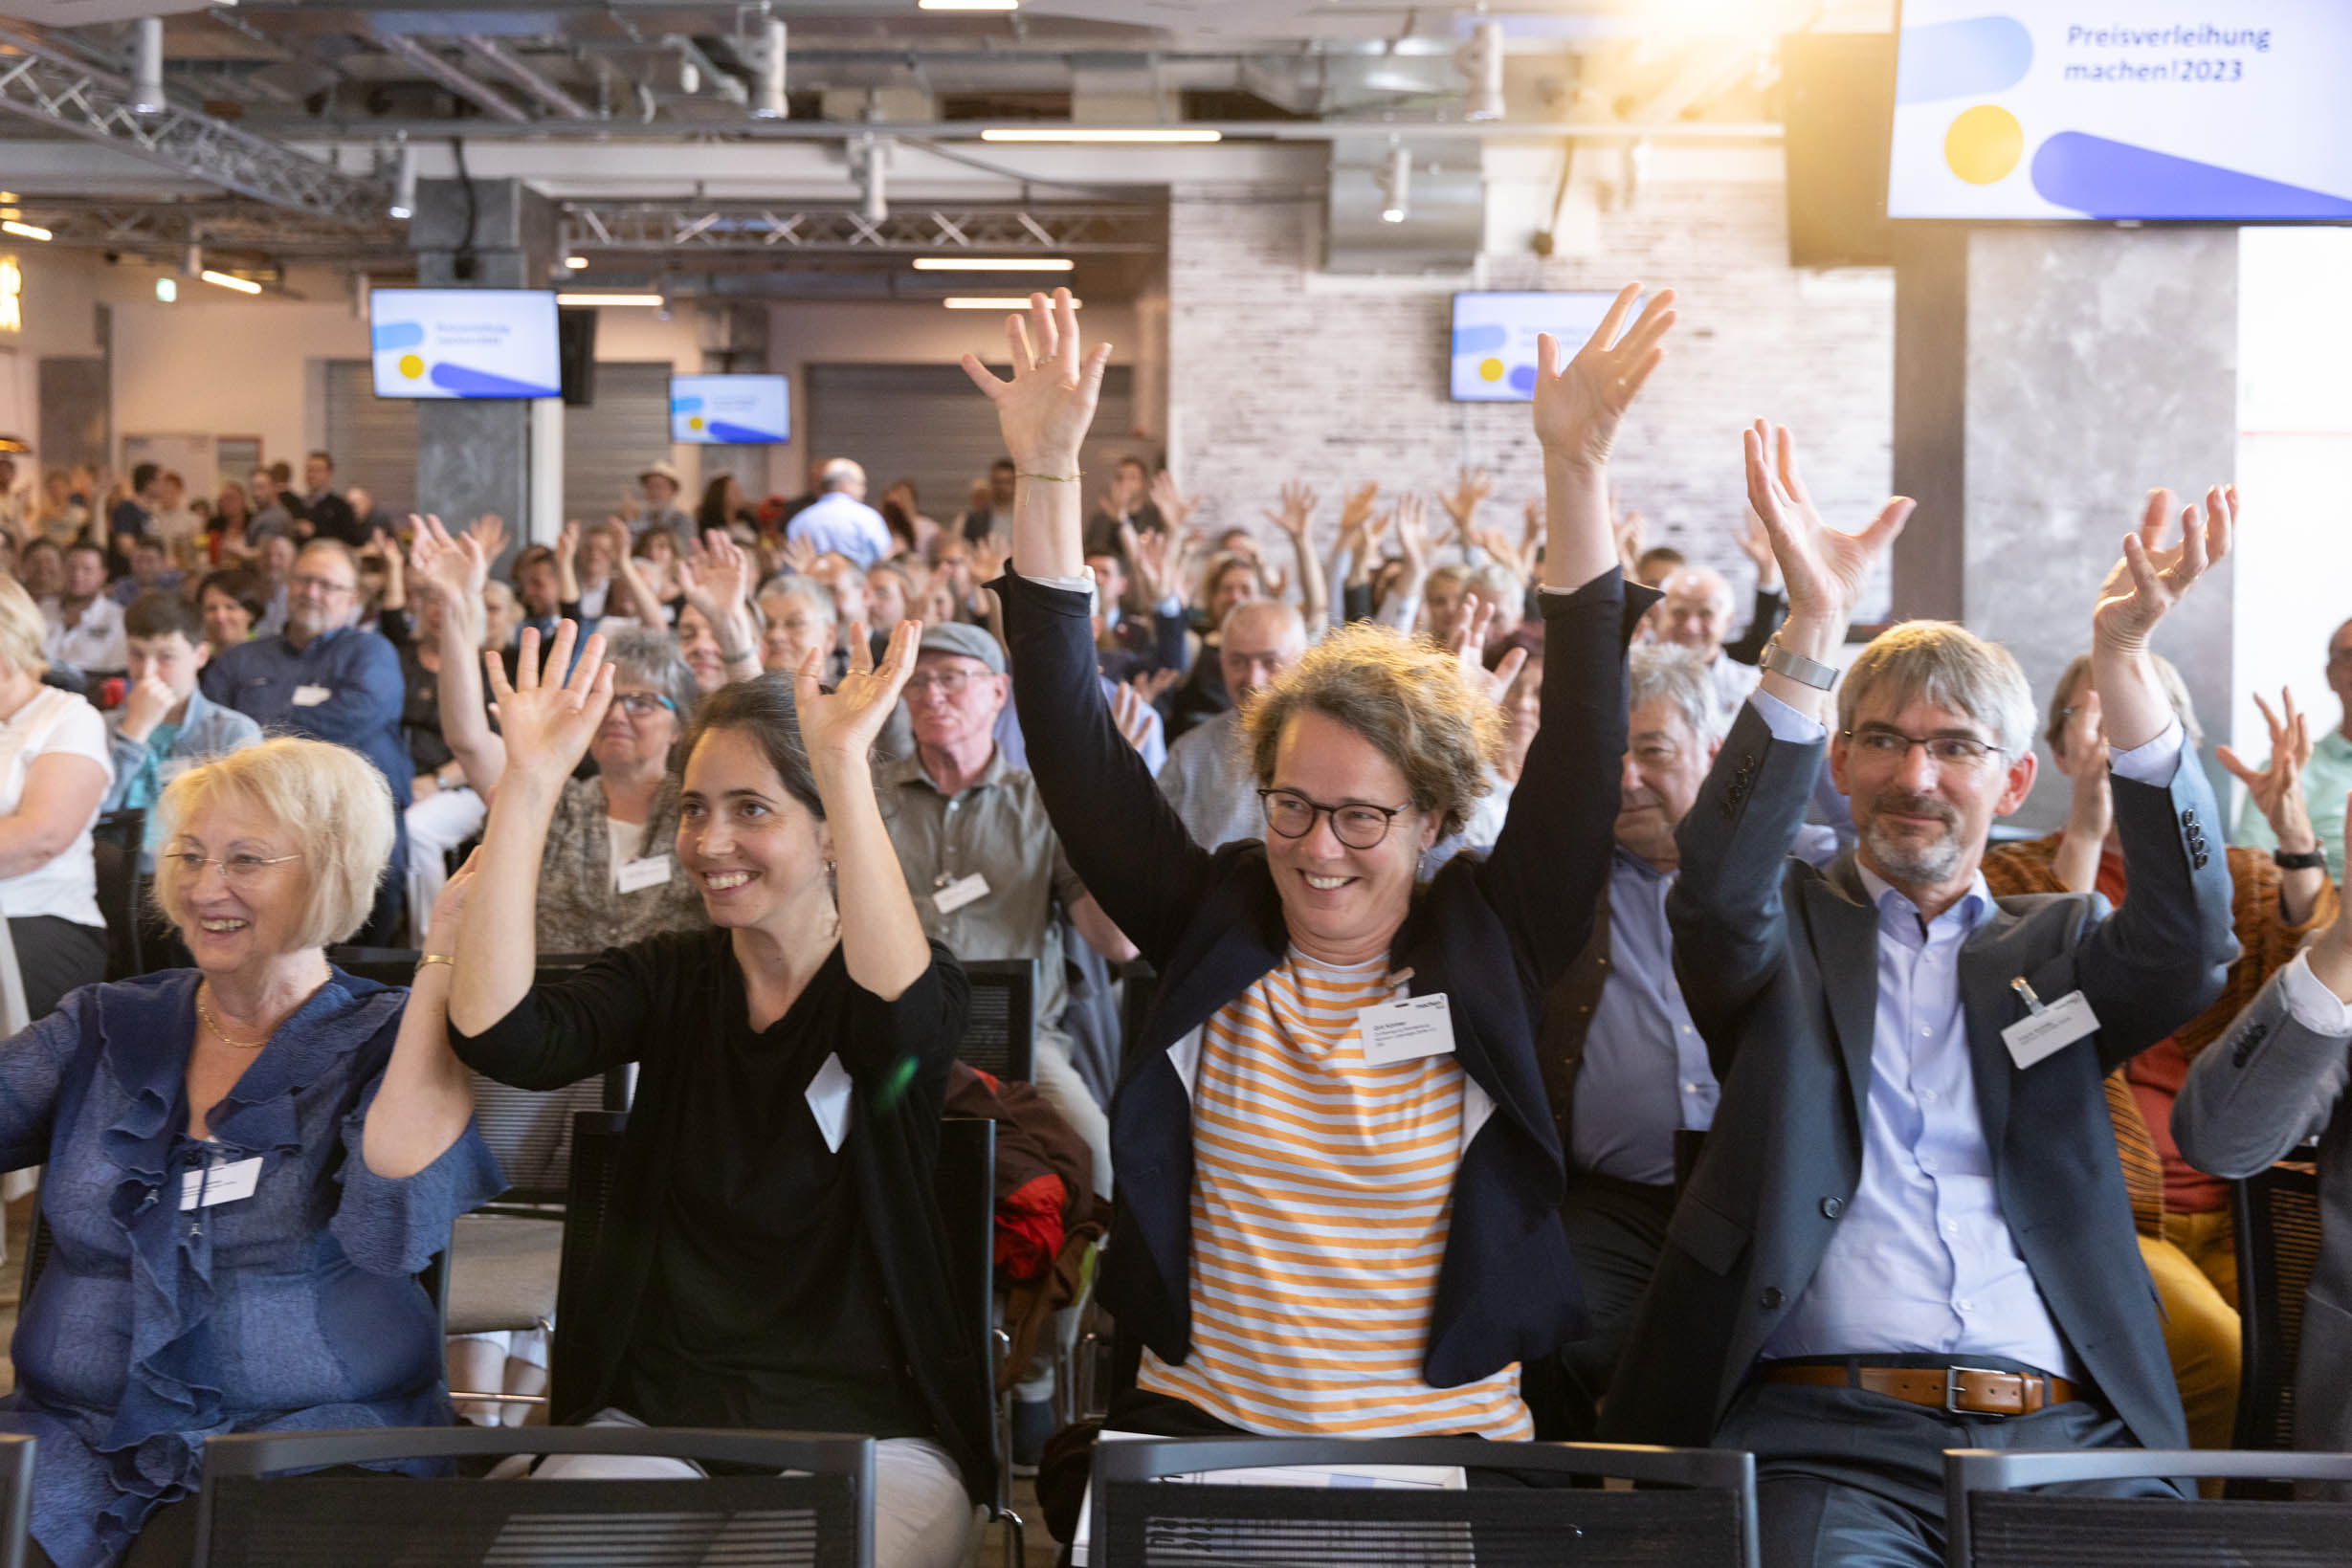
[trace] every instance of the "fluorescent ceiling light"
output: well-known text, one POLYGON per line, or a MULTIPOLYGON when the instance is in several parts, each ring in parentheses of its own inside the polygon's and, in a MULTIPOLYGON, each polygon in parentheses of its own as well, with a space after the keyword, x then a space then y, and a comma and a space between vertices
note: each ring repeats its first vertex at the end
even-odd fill
POLYGON ((662 295, 655 293, 559 293, 556 298, 559 306, 590 307, 659 307, 664 303, 662 295))
POLYGON ((0 232, 26 239, 37 241, 51 241, 54 236, 52 230, 11 219, 0 221, 0 232))
POLYGON ((918 0, 919 9, 929 11, 1010 11, 1017 9, 1018 0, 918 0))
POLYGON ((927 256, 915 258, 912 263, 915 270, 924 271, 1019 272, 1066 273, 1075 270, 1075 261, 1065 258, 1029 257, 927 256))
POLYGON ((262 284, 229 274, 211 270, 203 270, 200 275, 203 281, 250 295, 257 295, 263 292, 262 284))
POLYGON ((154 283, 155 298, 160 302, 175 302, 177 298, 177 280, 168 276, 159 276, 154 283))
POLYGON ((982 130, 981 141, 1001 143, 1163 144, 1187 144, 1215 143, 1221 141, 1221 131, 1205 128, 1096 129, 1070 127, 1000 127, 982 130))
POLYGON ((589 267, 589 259, 583 255, 572 254, 566 257, 563 264, 567 269, 573 271, 584 271, 589 267))
MULTIPOLYGON (((949 309, 1020 311, 1030 308, 1029 297, 984 297, 961 296, 945 298, 943 302, 949 309)), ((1073 308, 1082 308, 1083 301, 1074 298, 1071 301, 1073 308)))

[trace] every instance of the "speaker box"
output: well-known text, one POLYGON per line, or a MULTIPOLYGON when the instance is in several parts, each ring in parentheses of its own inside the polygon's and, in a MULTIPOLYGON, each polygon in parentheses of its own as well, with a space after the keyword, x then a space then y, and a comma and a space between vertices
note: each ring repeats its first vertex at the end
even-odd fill
POLYGON ((558 329, 562 401, 566 406, 588 406, 594 403, 595 361, 597 312, 594 308, 559 308, 558 329))
POLYGON ((1805 267, 1892 264, 1891 238, 1886 201, 1896 70, 1896 38, 1892 33, 1794 33, 1781 39, 1786 214, 1790 265, 1805 267))

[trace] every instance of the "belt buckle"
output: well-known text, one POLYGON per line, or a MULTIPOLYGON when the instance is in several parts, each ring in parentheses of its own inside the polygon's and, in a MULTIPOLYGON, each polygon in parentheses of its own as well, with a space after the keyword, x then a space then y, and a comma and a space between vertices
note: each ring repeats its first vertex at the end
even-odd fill
MULTIPOLYGON (((1959 1379, 1969 1374, 1995 1376, 2017 1376, 1996 1368, 1948 1365, 1945 1371, 1943 1411, 1954 1414, 2008 1414, 2003 1412, 1964 1411, 1957 1402, 1960 1391, 1959 1379)), ((2021 1376, 2020 1410, 2022 1414, 2024 1402, 2021 1376)))

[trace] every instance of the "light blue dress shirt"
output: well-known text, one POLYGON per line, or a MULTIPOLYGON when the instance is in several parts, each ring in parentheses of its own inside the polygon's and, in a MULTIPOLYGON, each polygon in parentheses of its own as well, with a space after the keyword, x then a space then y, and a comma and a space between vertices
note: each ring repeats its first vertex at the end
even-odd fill
POLYGON ((1711 1125, 1720 1093, 1703 1041, 1693 1024, 1675 975, 1664 902, 1675 877, 1620 847, 1612 858, 1609 896, 1609 969, 1589 1026, 1577 1080, 1570 1133, 1571 1168, 1630 1182, 1667 1186, 1674 1181, 1674 1133, 1679 1129, 1704 1130, 1711 1125))
POLYGON ((844 492, 830 492, 795 515, 786 529, 788 541, 807 543, 820 553, 839 553, 864 570, 890 555, 895 545, 887 524, 876 510, 844 492))
MULTIPOLYGON (((1980 872, 1967 893, 1932 920, 1866 866, 1857 867, 1877 912, 1877 993, 1859 1183, 1810 1282, 1763 1349, 1764 1358, 1888 1353, 1998 1356, 2080 1380, 2084 1375, 2014 1243, 2000 1203, 1975 1087, 1959 976, 1960 950, 1996 907, 1980 872)), ((2181 762, 2182 729, 2176 720, 2155 740, 2110 759, 2113 773, 2164 787, 2181 762)), ((1749 700, 1779 740, 1819 744, 1826 727, 1761 690, 1749 700)))

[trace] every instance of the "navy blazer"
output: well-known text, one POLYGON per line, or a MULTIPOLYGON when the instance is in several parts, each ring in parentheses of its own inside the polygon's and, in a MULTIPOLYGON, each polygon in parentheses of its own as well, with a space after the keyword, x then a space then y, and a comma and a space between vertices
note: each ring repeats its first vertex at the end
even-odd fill
MULTIPOLYGON (((1875 1027, 1877 915, 1850 854, 1823 872, 1786 856, 1821 764, 1824 743, 1785 743, 1745 705, 1678 834, 1682 868, 1668 904, 1678 979, 1723 1088, 1718 1111, 1615 1374, 1601 1423, 1605 1438, 1704 1446, 1767 1339, 1808 1287, 1860 1178, 1863 1120, 1875 1027)), ((1968 1048, 2002 1212, 2060 1332, 2139 1444, 2163 1449, 2187 1447, 2182 1410, 2121 1178, 2102 1077, 2210 1004, 2235 953, 2226 857, 2205 830, 2221 831, 2218 813, 2196 758, 2186 750, 2169 789, 2115 779, 2115 811, 2133 895, 2117 914, 2097 894, 2009 896, 1964 940, 1959 963, 1968 1048), (2026 1070, 2016 1069, 1999 1031, 2027 1013, 2009 982, 2022 975, 2045 1000, 2082 990, 2101 1027, 2026 1070)))
MULTIPOLYGON (((1626 651, 1633 627, 1657 595, 1610 572, 1572 593, 1543 595, 1547 629, 1540 729, 1492 853, 1456 856, 1418 895, 1390 950, 1391 968, 1411 968, 1416 994, 1447 993, 1461 1069, 1494 1101, 1495 1113, 1471 1141, 1456 1178, 1422 1376, 1433 1386, 1454 1387, 1551 1350, 1581 1330, 1582 1303, 1557 1212, 1565 1176, 1538 1063, 1536 1038, 1543 995, 1583 946, 1610 855, 1627 727, 1626 651)), ((1120 1204, 1100 1278, 1101 1298, 1122 1326, 1172 1365, 1189 1354, 1191 1110, 1185 1081, 1168 1051, 1283 961, 1290 940, 1262 842, 1199 850, 1111 718, 1096 674, 1087 596, 1009 575, 998 582, 1032 770, 1074 866, 1098 901, 1162 976, 1151 1011, 1128 1053, 1110 1116, 1120 1204)))

